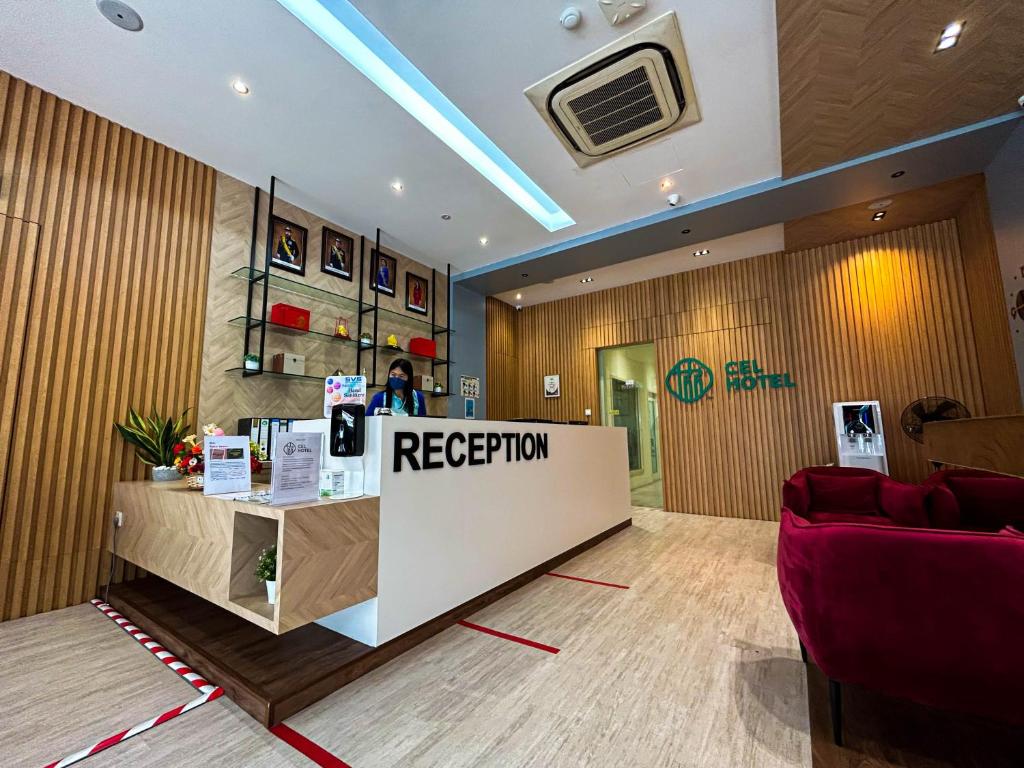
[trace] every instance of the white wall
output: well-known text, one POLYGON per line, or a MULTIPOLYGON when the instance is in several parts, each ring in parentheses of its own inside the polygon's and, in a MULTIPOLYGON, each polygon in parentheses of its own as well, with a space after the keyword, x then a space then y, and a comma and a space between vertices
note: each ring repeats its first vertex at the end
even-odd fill
POLYGON ((1024 399, 1024 317, 1011 317, 1009 311, 1014 305, 1017 294, 1024 289, 1024 122, 1017 128, 986 170, 986 178, 992 219, 1003 277, 1008 319, 1010 324, 1020 386, 1024 399))

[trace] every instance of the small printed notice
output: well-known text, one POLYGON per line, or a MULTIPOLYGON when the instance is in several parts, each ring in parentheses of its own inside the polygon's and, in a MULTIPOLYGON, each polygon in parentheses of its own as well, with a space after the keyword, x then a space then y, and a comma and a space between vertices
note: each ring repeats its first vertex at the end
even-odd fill
POLYGON ((318 432, 310 433, 290 433, 285 433, 276 441, 272 460, 271 505, 282 505, 319 499, 321 453, 323 434, 318 432))
POLYGON ((207 436, 204 442, 204 479, 203 490, 205 495, 246 492, 251 491, 251 470, 249 436, 207 436))
POLYGON ((334 405, 365 404, 366 400, 367 381, 365 376, 332 376, 326 377, 325 386, 324 407, 323 416, 330 419, 334 405))

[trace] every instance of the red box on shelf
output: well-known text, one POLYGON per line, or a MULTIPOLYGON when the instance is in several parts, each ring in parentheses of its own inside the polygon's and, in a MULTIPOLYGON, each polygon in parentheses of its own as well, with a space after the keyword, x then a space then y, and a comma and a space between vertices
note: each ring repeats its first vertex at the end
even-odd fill
POLYGON ((412 337, 409 341, 409 353, 426 357, 436 358, 437 353, 437 348, 436 341, 430 339, 419 337, 412 337))
POLYGON ((270 322, 274 324, 290 327, 302 331, 308 331, 310 327, 310 311, 303 308, 283 303, 278 303, 271 306, 270 322))

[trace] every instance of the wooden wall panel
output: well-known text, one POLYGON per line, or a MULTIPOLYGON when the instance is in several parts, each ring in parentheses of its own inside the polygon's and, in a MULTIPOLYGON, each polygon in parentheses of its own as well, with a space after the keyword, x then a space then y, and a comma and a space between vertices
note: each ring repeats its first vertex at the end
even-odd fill
POLYGON ((1013 111, 1020 88, 1020 63, 1024 58, 1024 4, 1017 0, 894 0, 776 0, 782 170, 786 178, 1013 111), (941 30, 957 18, 967 22, 957 47, 937 54, 933 52, 941 30))
MULTIPOLYGON (((17 406, 10 415, 9 458, 0 506, 0 619, 13 618, 81 602, 94 595, 107 573, 102 541, 111 517, 110 493, 113 480, 143 477, 145 470, 112 428, 131 405, 174 413, 197 404, 214 186, 213 169, 126 129, 0 72, 0 213, 37 224, 39 233, 35 254, 22 269, 31 269, 22 340, 24 361, 16 377, 3 377, 0 401, 10 402, 12 386, 18 390, 17 406), (64 408, 62 395, 72 395, 64 408)), ((9 314, 8 297, 25 302, 24 288, 8 290, 4 264, 3 315, 9 314)))
MULTIPOLYGON (((962 253, 955 220, 943 221, 796 252, 770 254, 532 307, 519 313, 488 303, 488 410, 492 408, 491 393, 509 391, 491 344, 498 338, 516 338, 515 406, 502 403, 499 419, 513 416, 576 420, 589 407, 599 421, 597 347, 655 341, 660 377, 682 357, 696 357, 712 367, 717 381, 708 396, 694 404, 681 404, 662 389, 659 396, 665 504, 672 511, 769 520, 777 520, 781 482, 799 467, 835 460, 831 403, 838 400, 879 399, 883 409, 891 473, 899 479, 920 480, 930 469, 921 447, 903 436, 898 423, 903 407, 918 397, 940 393, 963 400, 976 416, 990 413, 986 379, 972 318, 977 304, 998 304, 999 287, 988 280, 972 293, 966 271, 976 269, 962 253), (722 374, 727 360, 756 358, 767 372, 791 372, 797 388, 727 393, 722 374), (542 375, 562 375, 562 396, 556 400, 542 397, 542 375)), ((1017 394, 1017 383, 1000 379, 991 384, 1004 403, 1017 394)), ((995 261, 994 253, 979 251, 977 259, 995 261)), ((1008 334, 1005 324, 989 332, 1008 334)), ((1013 364, 1008 350, 1003 364, 1013 364)))
POLYGON ((978 354, 978 364, 982 374, 982 387, 986 412, 995 415, 1016 413, 1021 407, 1012 340, 1007 330, 1005 302, 993 300, 996 295, 1002 298, 1002 280, 996 243, 991 221, 986 187, 983 178, 981 184, 974 189, 957 214, 958 233, 965 266, 965 286, 971 301, 971 326, 978 354))
POLYGON ((518 355, 516 311, 512 306, 488 296, 485 303, 486 321, 486 344, 487 418, 495 420, 514 418, 517 414, 518 402, 519 360, 518 355))

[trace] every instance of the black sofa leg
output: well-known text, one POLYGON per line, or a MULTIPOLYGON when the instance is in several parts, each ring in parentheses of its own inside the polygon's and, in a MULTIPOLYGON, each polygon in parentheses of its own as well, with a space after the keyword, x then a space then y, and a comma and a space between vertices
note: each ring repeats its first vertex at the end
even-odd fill
POLYGON ((799 645, 801 657, 804 664, 808 664, 808 657, 807 650, 805 646, 802 641, 799 641, 799 645))
POLYGON ((842 704, 841 687, 840 683, 833 679, 829 678, 828 682, 830 710, 834 743, 838 746, 843 746, 842 719, 842 704))

